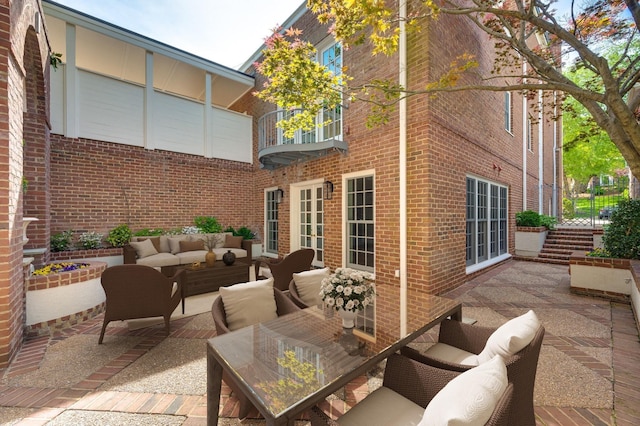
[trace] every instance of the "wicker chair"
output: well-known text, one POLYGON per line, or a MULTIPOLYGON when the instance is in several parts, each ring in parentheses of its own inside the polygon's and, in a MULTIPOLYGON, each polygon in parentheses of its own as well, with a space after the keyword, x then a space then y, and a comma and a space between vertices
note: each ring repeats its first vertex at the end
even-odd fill
POLYGON ((305 271, 310 270, 315 253, 314 249, 301 249, 291 253, 279 262, 272 263, 261 260, 255 261, 255 273, 256 279, 261 279, 265 277, 260 274, 260 267, 263 265, 269 268, 274 279, 274 287, 282 291, 287 291, 294 274, 305 271))
MULTIPOLYGON (((224 305, 221 297, 217 297, 213 302, 211 311, 216 329, 217 335, 221 335, 231 331, 228 327, 224 305)), ((229 386, 238 399, 240 404, 239 413, 239 418, 242 419, 246 417, 253 406, 246 396, 242 393, 232 380, 230 380, 227 374, 223 372, 223 379, 229 386)), ((274 288, 274 296, 276 303, 278 316, 285 315, 299 310, 300 308, 293 303, 286 294, 274 288)))
POLYGON ((152 267, 141 265, 129 264, 109 267, 103 273, 101 277, 101 283, 106 295, 106 306, 103 323, 98 344, 102 343, 107 325, 111 321, 164 316, 166 335, 170 334, 170 317, 180 302, 181 298, 182 287, 187 273, 183 270, 169 278, 152 267))
MULTIPOLYGON (((533 395, 538 359, 545 331, 541 324, 532 341, 524 348, 517 353, 505 360, 510 384, 514 384, 513 407, 511 414, 510 424, 522 426, 536 426, 533 401, 533 395)), ((455 320, 447 320, 441 323, 438 342, 446 344, 476 355, 483 350, 488 339, 496 329, 466 324, 455 320)), ((439 368, 460 372, 463 372, 473 367, 430 357, 411 348, 407 347, 402 349, 402 354, 423 363, 439 368)))
MULTIPOLYGON (((399 354, 392 354, 387 361, 382 386, 391 390, 421 407, 425 408, 438 392, 455 377, 462 373, 450 370, 444 370, 424 364, 399 354)), ((505 426, 510 425, 509 420, 513 398, 513 384, 510 383, 499 401, 486 425, 497 426, 505 426)), ((329 425, 338 426, 344 422, 332 420, 317 406, 313 406, 310 412, 311 426, 329 425)), ((369 396, 359 403, 367 404, 369 396)), ((379 424, 383 419, 377 419, 379 424)), ((450 402, 455 405, 455 400, 450 402)), ((376 424, 372 419, 372 424, 376 424)))

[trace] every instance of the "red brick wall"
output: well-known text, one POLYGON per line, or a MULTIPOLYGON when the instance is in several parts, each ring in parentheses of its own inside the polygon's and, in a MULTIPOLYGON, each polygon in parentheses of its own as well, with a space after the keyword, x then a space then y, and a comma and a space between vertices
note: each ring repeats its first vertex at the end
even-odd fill
POLYGON ((157 150, 147 150, 137 147, 85 139, 71 139, 58 135, 51 135, 51 179, 51 234, 71 229, 78 232, 96 231, 106 235, 110 229, 121 224, 128 224, 133 231, 145 228, 174 229, 193 224, 194 216, 215 216, 223 226, 258 228, 254 205, 256 191, 252 174, 253 166, 249 164, 157 150))
POLYGON ((41 9, 39 2, 34 0, 3 2, 0 6, 0 24, 4 31, 4 36, 0 38, 0 130, 0 191, 4 200, 0 204, 0 368, 5 367, 16 354, 23 340, 25 319, 24 274, 22 263, 22 238, 23 196, 22 187, 23 165, 23 141, 28 137, 46 141, 46 96, 48 92, 48 74, 43 72, 47 59, 47 47, 43 32, 37 35, 31 26, 34 21, 34 13, 41 9), (25 103, 28 113, 23 117, 25 103))

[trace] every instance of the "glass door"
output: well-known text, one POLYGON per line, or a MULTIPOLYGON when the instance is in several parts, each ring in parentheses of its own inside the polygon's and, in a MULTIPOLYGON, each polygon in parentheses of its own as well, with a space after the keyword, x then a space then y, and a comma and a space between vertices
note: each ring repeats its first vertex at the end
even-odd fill
POLYGON ((324 266, 324 219, 322 183, 303 186, 298 189, 299 200, 298 209, 298 234, 299 248, 311 248, 315 250, 314 266, 324 266))

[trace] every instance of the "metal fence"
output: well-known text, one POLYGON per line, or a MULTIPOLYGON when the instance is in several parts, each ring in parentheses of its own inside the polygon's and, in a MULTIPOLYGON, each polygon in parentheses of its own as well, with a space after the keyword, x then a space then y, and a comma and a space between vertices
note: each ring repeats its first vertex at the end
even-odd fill
POLYGON ((635 186, 638 181, 634 179, 634 185, 630 186, 628 176, 623 176, 615 179, 592 179, 591 183, 585 188, 581 190, 575 190, 563 198, 562 211, 562 219, 560 223, 567 226, 587 226, 591 227, 605 225, 609 223, 611 215, 617 207, 618 203, 621 199, 626 198, 635 193, 635 186))

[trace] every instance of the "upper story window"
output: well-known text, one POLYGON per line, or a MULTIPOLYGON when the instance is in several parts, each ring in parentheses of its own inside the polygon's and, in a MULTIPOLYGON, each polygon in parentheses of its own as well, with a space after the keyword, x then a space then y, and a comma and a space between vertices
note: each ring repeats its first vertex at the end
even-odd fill
MULTIPOLYGON (((338 106, 331 109, 324 108, 316 118, 316 122, 317 126, 310 130, 302 131, 298 131, 293 139, 285 139, 281 136, 281 143, 312 143, 334 139, 342 140, 342 107, 338 106)), ((326 67, 337 76, 342 75, 343 59, 343 50, 341 44, 331 40, 328 42, 324 42, 316 47, 318 54, 317 61, 326 67)), ((277 118, 282 119, 289 118, 290 111, 287 113, 283 112, 283 116, 277 118)))
POLYGON ((511 92, 504 92, 504 110, 505 130, 512 134, 512 97, 511 92))

